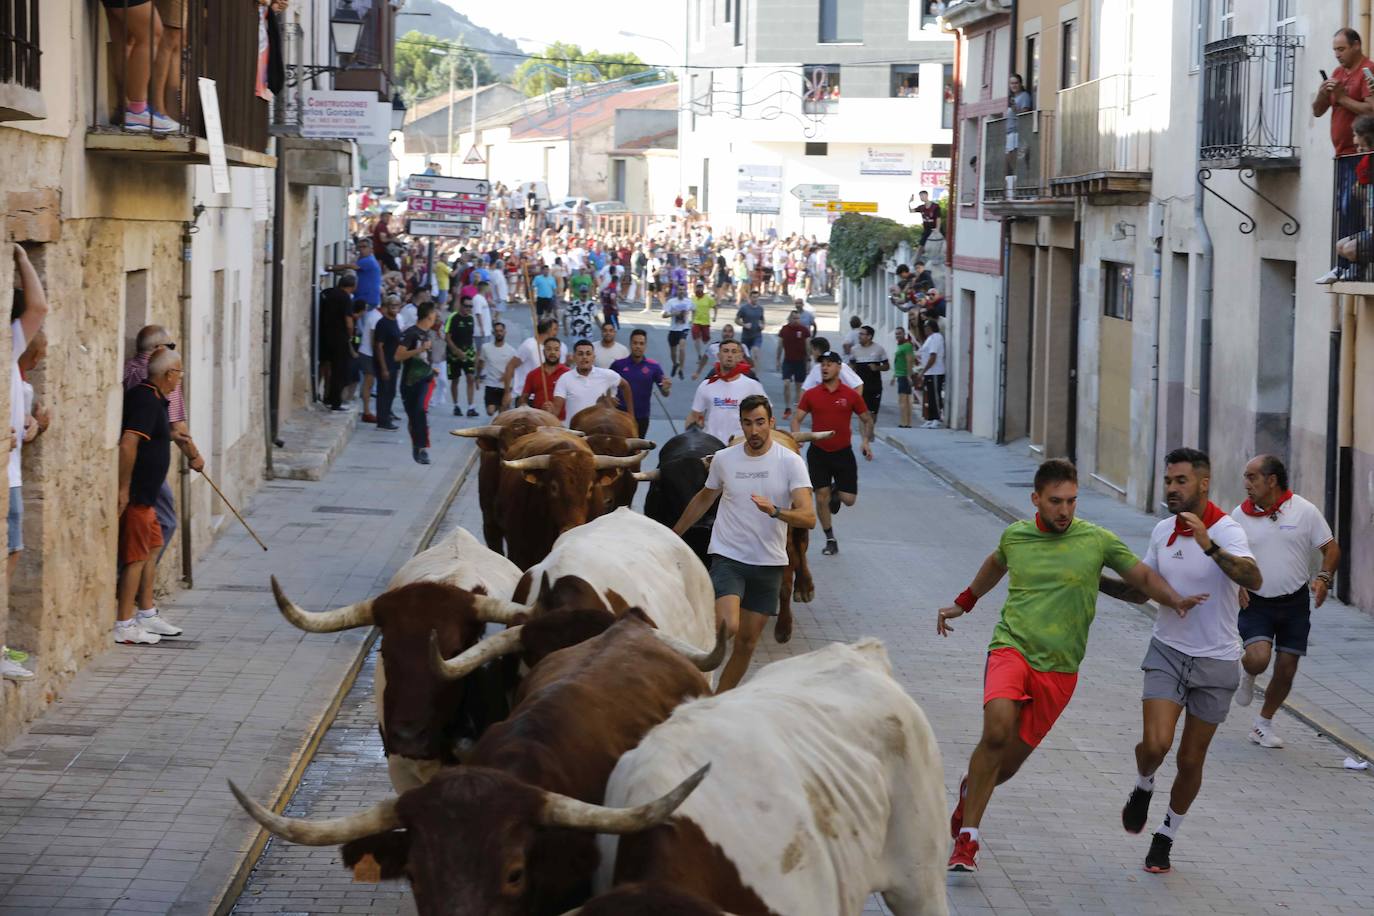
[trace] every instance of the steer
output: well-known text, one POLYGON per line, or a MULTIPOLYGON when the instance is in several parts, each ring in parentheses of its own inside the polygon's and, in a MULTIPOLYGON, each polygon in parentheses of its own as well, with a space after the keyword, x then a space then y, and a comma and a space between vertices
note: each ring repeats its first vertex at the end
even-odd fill
POLYGON ((437 630, 443 650, 455 655, 477 644, 486 622, 511 623, 508 601, 487 595, 508 595, 521 574, 511 562, 481 545, 470 533, 460 527, 434 546, 412 558, 394 575, 386 592, 373 599, 328 612, 307 612, 291 602, 273 576, 272 585, 279 609, 289 622, 308 632, 322 633, 375 625, 381 629, 382 639, 374 691, 378 721, 393 786, 400 792, 425 782, 442 764, 456 762, 458 748, 475 740, 491 722, 503 718, 506 711, 505 691, 495 672, 487 672, 463 682, 438 678, 425 663, 430 633, 437 630))
POLYGON ((483 518, 483 535, 488 547, 500 553, 504 548, 504 532, 494 506, 501 473, 501 461, 515 441, 537 429, 547 427, 561 428, 562 424, 558 417, 545 411, 530 407, 519 407, 499 413, 489 425, 451 430, 451 435, 476 439, 481 451, 478 478, 479 505, 483 518))
POLYGON ((610 486, 624 470, 638 466, 645 452, 623 457, 595 454, 583 439, 568 430, 540 428, 513 442, 505 453, 494 507, 506 540, 507 556, 523 570, 542 560, 562 533, 585 523, 605 512, 605 500, 600 488, 610 486))
MULTIPOLYGON (((619 409, 614 398, 603 396, 596 404, 583 409, 570 419, 568 428, 584 433, 593 452, 600 455, 627 456, 639 451, 655 449, 656 443, 638 437, 638 427, 632 415, 619 409)), ((638 484, 633 475, 623 474, 612 486, 606 489, 609 505, 606 511, 631 505, 638 484)))
POLYGON ((564 916, 730 916, 715 905, 663 884, 647 883, 621 886, 599 896, 580 908, 569 912, 564 916))
MULTIPOLYGON (((408 877, 419 913, 455 916, 502 916, 506 914, 560 914, 586 900, 598 861, 593 834, 641 831, 665 820, 706 775, 706 766, 655 801, 632 809, 611 810, 601 805, 606 781, 617 760, 683 701, 709 693, 705 677, 636 615, 625 615, 601 635, 550 655, 536 666, 521 687, 520 701, 507 720, 492 727, 476 746, 469 765, 446 769, 426 784, 353 816, 315 822, 276 815, 245 796, 231 782, 231 789, 248 814, 273 833, 293 842, 319 846, 343 844, 343 862, 356 872, 375 867, 383 879, 408 877)), ((723 638, 711 660, 718 662, 725 652, 723 638)))
POLYGON ((684 704, 620 759, 606 787, 605 805, 623 807, 658 797, 709 758, 720 765, 667 823, 627 836, 602 838, 598 887, 625 882, 660 882, 742 916, 810 914, 858 916, 871 892, 879 891, 894 915, 945 914, 946 807, 940 750, 925 715, 895 680, 883 644, 867 638, 851 646, 838 644, 766 666, 746 684, 724 694, 684 704))

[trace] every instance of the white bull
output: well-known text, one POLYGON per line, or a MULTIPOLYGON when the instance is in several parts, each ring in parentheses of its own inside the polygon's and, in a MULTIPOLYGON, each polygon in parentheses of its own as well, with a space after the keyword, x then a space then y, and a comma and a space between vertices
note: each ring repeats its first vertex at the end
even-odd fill
MULTIPOLYGON (((602 836, 599 892, 615 881, 655 880, 654 857, 663 860, 660 874, 701 876, 701 885, 682 889, 708 896, 713 876, 740 882, 754 909, 790 916, 858 916, 871 892, 880 891, 896 916, 947 913, 945 889, 946 809, 940 751, 924 713, 896 682, 883 644, 868 638, 852 646, 837 644, 767 666, 736 691, 684 704, 620 759, 608 783, 604 804, 609 807, 629 806, 661 796, 706 762, 714 763, 711 774, 677 811, 674 821, 691 821, 705 837, 705 844, 683 839, 688 829, 629 848, 639 838, 602 836), (615 862, 619 849, 628 850, 625 861, 615 862)), ((738 898, 714 902, 739 912, 738 898)))

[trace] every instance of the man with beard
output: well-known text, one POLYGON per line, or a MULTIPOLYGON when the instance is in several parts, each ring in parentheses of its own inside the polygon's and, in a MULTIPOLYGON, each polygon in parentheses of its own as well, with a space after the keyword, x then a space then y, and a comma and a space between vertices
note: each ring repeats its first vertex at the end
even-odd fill
POLYGON ((1208 596, 1182 597, 1151 567, 1140 561, 1113 532, 1075 517, 1078 488, 1076 467, 1065 459, 1049 459, 1037 469, 1031 501, 1036 510, 1034 519, 1015 522, 1004 530, 996 550, 986 558, 969 587, 937 615, 937 632, 943 637, 953 630, 949 622, 969 611, 1010 571, 1009 594, 990 644, 984 671, 983 731, 968 765, 950 821, 954 847, 948 866, 951 872, 976 872, 980 841, 979 824, 995 787, 1010 779, 1045 737, 1072 697, 1095 611, 1097 590, 1134 602, 1152 598, 1181 616, 1208 596), (1122 576, 1120 580, 1100 575, 1107 566, 1122 576))
MULTIPOLYGON (((777 614, 781 580, 787 561, 786 545, 790 527, 813 528, 816 522, 806 465, 796 453, 772 441, 775 422, 768 398, 760 392, 743 398, 735 414, 738 431, 743 432, 744 441, 716 452, 705 483, 684 510, 673 530, 680 536, 690 529, 719 497, 720 501, 709 547, 717 614, 734 636, 733 652, 721 675, 716 692, 720 693, 735 687, 743 677, 768 617, 777 614)), ((724 361, 727 350, 740 351, 735 342, 721 352, 724 361)))
POLYGON ((633 396, 633 406, 640 439, 648 436, 654 385, 658 386, 665 396, 671 394, 672 378, 665 375, 661 366, 657 361, 646 358, 647 332, 637 328, 630 335, 631 344, 629 355, 612 363, 610 368, 622 377, 630 386, 633 396))
POLYGON ((476 371, 482 380, 484 389, 484 403, 488 417, 503 409, 507 388, 507 370, 509 365, 516 357, 516 348, 506 343, 506 330, 504 322, 494 322, 492 340, 484 344, 479 352, 476 371))
POLYGON ((705 432, 728 443, 739 431, 739 409, 745 399, 752 395, 764 396, 765 392, 759 382, 742 373, 743 349, 739 342, 733 339, 722 342, 719 351, 720 371, 701 382, 694 396, 691 410, 686 421, 686 426, 701 425, 705 432))
POLYGON ((875 417, 860 394, 839 381, 839 371, 842 364, 840 354, 831 351, 822 355, 819 361, 823 382, 803 395, 791 420, 791 432, 800 433, 802 421, 809 413, 814 433, 833 432, 831 438, 813 441, 807 449, 806 461, 817 504, 817 512, 826 540, 822 553, 830 557, 840 552, 833 532, 832 519, 842 505, 853 506, 857 499, 857 462, 851 444, 851 415, 857 415, 861 422, 861 450, 867 462, 873 459, 871 444, 875 417))
POLYGON ((555 388, 560 377, 570 371, 570 367, 560 361, 561 343, 557 338, 550 337, 543 342, 543 363, 537 368, 527 374, 519 403, 523 406, 530 406, 555 414, 561 420, 566 420, 562 408, 555 404, 555 388))

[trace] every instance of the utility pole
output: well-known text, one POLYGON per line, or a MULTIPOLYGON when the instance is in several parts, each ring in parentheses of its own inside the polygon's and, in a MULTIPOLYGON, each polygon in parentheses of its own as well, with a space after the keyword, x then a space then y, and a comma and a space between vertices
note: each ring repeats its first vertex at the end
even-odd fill
POLYGON ((477 118, 477 103, 478 73, 475 55, 470 58, 472 74, 472 90, 469 97, 470 113, 470 129, 472 148, 476 151, 477 145, 477 136, 476 132, 477 118))
POLYGON ((454 175, 453 151, 454 143, 454 98, 456 90, 456 57, 452 50, 447 53, 450 61, 450 72, 448 106, 448 129, 447 138, 448 166, 446 174, 450 176, 454 175))
POLYGON ((568 109, 567 124, 567 189, 565 193, 565 197, 572 197, 573 165, 573 106, 571 81, 572 83, 572 73, 570 60, 565 57, 565 90, 568 109))

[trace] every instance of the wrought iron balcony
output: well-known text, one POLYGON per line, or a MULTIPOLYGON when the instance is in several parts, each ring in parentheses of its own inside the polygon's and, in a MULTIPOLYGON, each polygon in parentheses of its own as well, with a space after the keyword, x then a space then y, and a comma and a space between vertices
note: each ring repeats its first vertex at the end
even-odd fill
POLYGON ((1052 184, 1055 196, 1115 194, 1147 194, 1150 188, 1151 168, 1151 143, 1157 99, 1151 84, 1128 75, 1120 74, 1086 82, 1058 92, 1059 155, 1052 184))
MULTIPOLYGON (((1333 244, 1333 262, 1338 286, 1344 283, 1374 284, 1374 184, 1362 184, 1359 166, 1370 154, 1361 153, 1336 158, 1334 173, 1332 238, 1333 244)), ((1365 182, 1374 180, 1374 168, 1366 168, 1365 182)), ((1342 292, 1348 291, 1333 287, 1333 291, 1342 292)), ((1367 293, 1368 287, 1358 292, 1367 293)))
POLYGON ((1202 164, 1212 168, 1235 169, 1295 168, 1299 163, 1299 150, 1293 132, 1295 59, 1303 37, 1290 34, 1269 35, 1238 35, 1208 43, 1203 54, 1204 104, 1200 157, 1202 164))
POLYGON ((1053 199, 1051 184, 1056 150, 1054 111, 1026 111, 1009 118, 997 118, 986 121, 982 191, 983 203, 990 212, 1005 214, 1047 215, 1072 210, 1072 201, 1053 199))

